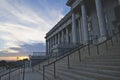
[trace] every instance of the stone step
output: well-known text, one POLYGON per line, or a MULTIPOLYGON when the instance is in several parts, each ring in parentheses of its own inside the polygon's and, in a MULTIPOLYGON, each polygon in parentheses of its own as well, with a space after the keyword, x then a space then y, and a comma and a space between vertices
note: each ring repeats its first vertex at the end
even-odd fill
MULTIPOLYGON (((108 80, 109 79, 109 80, 119 80, 120 79, 120 77, 116 77, 116 76, 110 76, 110 75, 106 75, 101 73, 101 74, 97 72, 80 71, 80 70, 76 70, 76 69, 65 69, 65 68, 57 68, 57 73, 64 74, 66 73, 68 76, 71 76, 71 78, 76 77, 74 75, 80 75, 85 77, 89 77, 89 80, 90 80, 90 78, 93 80, 94 78, 95 80, 108 80), (72 74, 74 74, 73 76, 72 74), (69 75, 68 74, 69 74, 69 75), (71 75, 70 74, 71 74, 71 75)), ((80 78, 78 78, 76 79, 74 78, 74 80, 79 80, 80 78)), ((51 69, 51 68, 50 68, 51 69)), ((52 70, 51 70, 52 71, 52 70)))
POLYGON ((106 62, 102 61, 104 62, 81 62, 87 64, 92 64, 103 65, 107 65, 116 66, 120 66, 120 62, 106 62))
MULTIPOLYGON (((75 62, 70 61, 70 69, 67 69, 67 58, 63 60, 60 62, 56 62, 56 78, 54 78, 53 74, 54 70, 53 72, 53 66, 49 66, 46 68, 45 69, 45 80, 120 80, 120 74, 119 76, 120 72, 120 42, 116 42, 115 38, 113 41, 113 43, 114 41, 113 46, 112 46, 110 41, 106 42, 108 43, 108 50, 106 50, 106 48, 105 44, 100 45, 100 55, 96 56, 98 55, 93 56, 95 55, 88 57, 90 56, 86 57, 85 55, 86 58, 81 62, 77 64, 73 63, 75 62)), ((92 45, 90 46, 91 48, 91 54, 97 54, 96 51, 96 47, 92 45)), ((86 55, 88 54, 87 47, 86 48, 81 50, 82 53, 80 54, 86 55)), ((72 58, 69 60, 73 60, 76 56, 78 58, 78 55, 74 55, 73 57, 69 57, 72 58)), ((41 69, 39 71, 42 75, 43 74, 42 67, 41 65, 41 69)), ((54 61, 56 59, 54 58, 52 59, 50 59, 50 61, 54 61)), ((47 63, 47 61, 44 63, 43 61, 43 64, 48 64, 47 63)), ((77 62, 79 62, 79 60, 80 59, 76 59, 77 62)), ((76 52, 72 53, 75 54, 76 54, 76 52)), ((38 71, 38 69, 36 70, 38 71)))
MULTIPOLYGON (((56 78, 54 78, 53 71, 51 71, 47 69, 48 67, 46 68, 45 69, 45 80, 72 80, 74 80, 70 78, 68 79, 68 77, 64 75, 61 76, 63 77, 61 77, 57 75, 56 74, 56 78)), ((36 70, 39 71, 42 75, 43 73, 43 71, 41 70, 36 70)), ((49 68, 50 68, 51 67, 49 67, 49 68)))
MULTIPOLYGON (((109 69, 105 70, 107 69, 94 68, 95 67, 88 67, 84 66, 74 65, 75 66, 70 66, 70 69, 80 71, 84 71, 98 73, 112 76, 120 77, 120 68, 117 70, 116 71, 109 69)), ((57 66, 57 69, 67 69, 66 66, 57 66)))
POLYGON ((86 59, 105 59, 103 60, 108 59, 112 59, 110 60, 115 59, 120 59, 120 54, 100 54, 102 55, 92 56, 86 57, 86 59))
MULTIPOLYGON (((51 68, 49 67, 45 67, 45 80, 68 80, 68 79, 68 77, 64 75, 61 76, 63 77, 56 76, 56 78, 54 78, 53 71, 48 70, 48 68, 51 68)), ((37 70, 39 69, 35 70, 33 70, 39 72, 42 76, 43 74, 43 69, 37 70)), ((69 79, 69 80, 73 80, 74 79, 69 79)))
MULTIPOLYGON (((52 75, 47 72, 45 72, 45 80, 52 80, 53 76, 52 78, 52 75)), ((42 76, 43 75, 43 70, 41 69, 42 70, 34 69, 35 72, 39 72, 42 76)), ((43 78, 44 77, 42 77, 42 78, 43 78)))
MULTIPOLYGON (((113 66, 107 65, 103 65, 89 64, 85 64, 82 63, 78 64, 70 64, 71 69, 73 67, 79 67, 77 66, 81 67, 90 68, 103 70, 107 70, 116 71, 120 71, 120 66, 113 66)), ((56 64, 56 67, 62 66, 63 67, 68 68, 68 65, 66 64, 56 64)))
MULTIPOLYGON (((102 58, 104 59, 100 58, 101 59, 97 58, 99 59, 95 58, 97 59, 93 59, 89 58, 91 59, 85 59, 80 62, 78 58, 77 63, 80 63, 78 62, 85 64, 92 64, 103 65, 107 65, 120 66, 120 59, 114 59, 116 58, 112 59, 108 58, 110 59, 106 59, 102 58)), ((66 63, 67 65, 68 60, 67 59, 63 62, 64 61, 59 62, 59 64, 66 63)), ((70 60, 70 62, 69 60, 70 64, 74 64, 74 62, 70 60)))
MULTIPOLYGON (((57 75, 56 73, 57 77, 55 78, 60 78, 60 80, 96 80, 96 79, 84 76, 77 74, 72 73, 65 71, 59 70, 57 69, 56 71, 57 75)), ((54 69, 51 68, 47 69, 47 72, 50 72, 50 74, 53 74, 53 70, 54 69)))
MULTIPOLYGON (((97 57, 93 56, 92 57, 87 57, 86 58, 81 60, 81 62, 85 63, 84 62, 87 63, 87 62, 92 62, 93 63, 93 62, 97 62, 101 64, 103 62, 103 63, 107 63, 107 64, 111 62, 113 64, 114 63, 116 64, 116 63, 119 63, 120 62, 120 56, 104 56, 102 57, 102 56, 97 56, 97 57), (107 62, 109 62, 107 63, 107 62), (95 58, 94 57, 95 57, 95 58)), ((76 61, 78 63, 80 62, 79 59, 77 55, 75 57, 69 57, 70 61, 71 64, 74 64, 76 61), (76 57, 76 58, 75 58, 76 57)), ((57 63, 67 63, 68 61, 67 56, 66 59, 64 59, 64 61, 62 60, 57 63)))
POLYGON ((119 64, 120 60, 120 59, 88 59, 86 60, 81 61, 86 63, 93 62, 103 63, 101 62, 106 63, 104 62, 109 63, 111 63, 109 62, 114 63, 118 62, 119 64))
POLYGON ((62 76, 57 75, 59 73, 56 73, 56 76, 54 79, 54 75, 53 70, 49 70, 47 69, 45 73, 47 75, 45 76, 51 75, 51 78, 50 76, 48 80, 74 80, 70 78, 65 75, 60 75, 62 76))

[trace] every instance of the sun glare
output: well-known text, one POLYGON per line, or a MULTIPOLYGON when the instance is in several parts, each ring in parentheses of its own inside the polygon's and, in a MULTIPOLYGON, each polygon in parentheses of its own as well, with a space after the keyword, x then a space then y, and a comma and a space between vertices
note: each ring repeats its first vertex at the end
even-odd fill
POLYGON ((20 56, 22 57, 17 57, 17 60, 21 60, 28 59, 29 61, 29 57, 27 56, 20 56))

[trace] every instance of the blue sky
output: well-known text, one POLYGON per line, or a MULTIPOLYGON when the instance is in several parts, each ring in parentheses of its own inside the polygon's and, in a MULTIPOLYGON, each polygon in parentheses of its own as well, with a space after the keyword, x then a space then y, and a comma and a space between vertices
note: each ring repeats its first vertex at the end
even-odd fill
MULTIPOLYGON (((32 54, 32 52, 44 52, 45 50, 45 40, 44 38, 46 33, 69 11, 69 7, 66 6, 66 4, 67 0, 0 0, 0 57, 4 57, 18 56, 22 56, 32 54)), ((0 58, 2 59, 4 58, 0 58)))

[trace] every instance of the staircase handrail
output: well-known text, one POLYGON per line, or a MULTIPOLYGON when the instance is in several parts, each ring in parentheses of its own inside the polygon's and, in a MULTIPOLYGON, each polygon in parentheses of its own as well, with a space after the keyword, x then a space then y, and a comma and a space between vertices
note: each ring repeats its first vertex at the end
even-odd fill
MULTIPOLYGON (((71 50, 72 51, 66 52, 66 54, 52 62, 49 63, 45 65, 43 65, 43 80, 45 80, 45 67, 49 66, 50 65, 54 64, 54 77, 55 79, 56 75, 55 72, 56 74, 55 67, 55 63, 66 57, 68 57, 68 68, 69 66, 69 56, 73 53, 75 53, 73 52, 79 49, 81 49, 87 46, 88 46, 88 50, 89 49, 89 45, 92 44, 88 42, 88 44, 80 46, 76 48, 71 50)), ((119 32, 113 35, 114 36, 109 37, 104 41, 95 45, 96 47, 97 45, 97 50, 98 52, 98 47, 103 44, 106 43, 107 43, 108 40, 112 40, 113 37, 118 35, 119 33, 119 32)))
MULTIPOLYGON (((0 80, 1 80, 2 77, 6 75, 9 75, 10 76, 10 72, 11 73, 23 68, 24 67, 20 67, 10 70, 9 68, 9 71, 5 73, 0 75, 0 80)), ((9 77, 9 78, 10 78, 10 77, 9 77)))
POLYGON ((56 60, 45 65, 43 66, 47 66, 51 65, 51 64, 56 62, 66 57, 67 56, 71 55, 74 51, 78 50, 78 48, 81 49, 82 48, 86 47, 88 44, 84 45, 80 46, 82 47, 78 46, 80 47, 72 49, 71 51, 67 51, 66 54, 61 55, 60 58, 56 59, 56 60))
MULTIPOLYGON (((48 60, 54 57, 58 57, 57 55, 51 57, 49 54, 46 58, 46 59, 39 63, 37 64, 45 63, 43 62, 47 61, 50 62, 48 60)), ((59 57, 61 57, 65 55, 69 52, 71 51, 67 51, 65 52, 61 55, 59 57)), ((78 46, 77 47, 79 47, 83 44, 79 43, 76 43, 78 46)), ((74 49, 76 49, 76 47, 73 48, 69 48, 73 50, 74 49)), ((74 43, 70 43, 72 46, 74 43)), ((62 48, 65 49, 67 48, 62 48)), ((69 49, 68 47, 67 49, 69 49)), ((53 62, 54 62, 54 61, 53 60, 53 62)), ((46 65, 47 65, 47 64, 46 63, 46 65)))
POLYGON ((69 62, 69 56, 74 53, 74 52, 87 46, 90 45, 89 42, 88 44, 80 46, 78 46, 78 47, 73 49, 70 51, 66 52, 66 54, 61 56, 59 56, 61 57, 47 64, 43 65, 43 80, 45 80, 45 67, 49 66, 50 65, 54 64, 54 77, 56 77, 55 74, 56 76, 55 71, 55 63, 66 57, 68 57, 68 69, 70 65, 69 62))

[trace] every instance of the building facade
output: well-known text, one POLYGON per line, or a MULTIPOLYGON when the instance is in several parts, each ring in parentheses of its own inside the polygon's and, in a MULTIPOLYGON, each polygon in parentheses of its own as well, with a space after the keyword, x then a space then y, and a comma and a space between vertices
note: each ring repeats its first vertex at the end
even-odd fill
POLYGON ((81 45, 88 44, 90 41, 93 45, 94 44, 100 43, 104 41, 109 37, 120 31, 120 0, 68 0, 66 4, 67 4, 67 6, 71 7, 71 9, 68 13, 68 14, 63 17, 46 35, 45 37, 46 39, 46 49, 47 55, 52 55, 61 54, 70 49, 76 47, 76 45, 80 44, 81 45))

